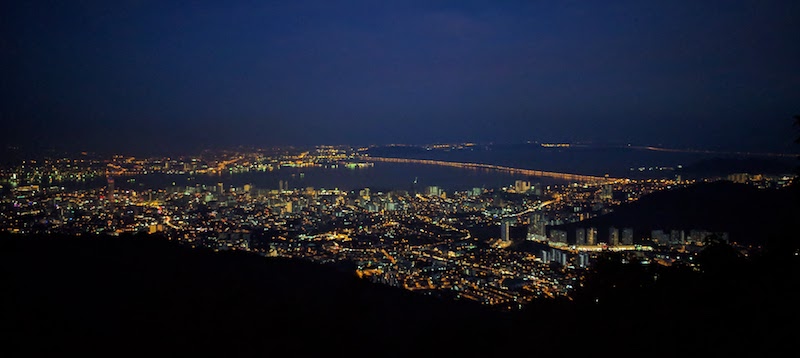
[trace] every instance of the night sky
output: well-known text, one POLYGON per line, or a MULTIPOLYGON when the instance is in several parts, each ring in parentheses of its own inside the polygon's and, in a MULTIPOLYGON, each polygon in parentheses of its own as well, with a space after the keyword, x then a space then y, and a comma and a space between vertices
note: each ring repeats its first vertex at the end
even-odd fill
POLYGON ((791 118, 800 113, 800 1, 490 1, 480 2, 458 1, 280 1, 5 1, 0 6, 1 140, 12 145, 100 151, 178 150, 245 145, 384 144, 388 143, 568 141, 650 144, 743 150, 796 152, 791 118))

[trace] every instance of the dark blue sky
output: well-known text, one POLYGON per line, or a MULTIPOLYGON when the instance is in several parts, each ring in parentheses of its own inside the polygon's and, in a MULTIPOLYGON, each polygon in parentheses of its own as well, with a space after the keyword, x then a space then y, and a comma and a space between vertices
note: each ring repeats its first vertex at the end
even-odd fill
POLYGON ((14 144, 90 150, 188 149, 238 145, 417 143, 468 141, 520 142, 529 140, 614 142, 753 150, 793 151, 792 115, 800 114, 800 1, 540 1, 500 2, 285 1, 273 3, 265 1, 9 1, 0 6, 0 32, 3 141, 14 144))

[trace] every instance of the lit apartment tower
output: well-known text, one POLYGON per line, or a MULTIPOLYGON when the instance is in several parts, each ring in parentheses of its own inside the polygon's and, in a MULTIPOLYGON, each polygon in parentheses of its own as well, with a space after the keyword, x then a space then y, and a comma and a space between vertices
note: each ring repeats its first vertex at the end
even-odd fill
POLYGON ((633 228, 628 227, 630 228, 624 228, 622 231, 621 237, 622 245, 633 245, 633 228))
POLYGON ((115 185, 113 177, 109 176, 108 178, 107 176, 107 191, 106 196, 110 207, 113 207, 115 200, 115 185))
POLYGON ((515 183, 515 192, 518 193, 524 193, 529 191, 531 186, 530 182, 522 180, 516 180, 515 183))
POLYGON ((217 187, 219 193, 222 194, 224 193, 224 184, 222 182, 218 182, 217 187))
POLYGON ((703 230, 698 230, 694 229, 696 230, 691 230, 689 236, 689 241, 695 244, 700 244, 704 242, 706 237, 707 237, 712 234, 711 233, 707 231, 703 230))
POLYGON ((589 256, 587 253, 583 252, 578 254, 578 267, 584 268, 588 266, 589 264, 589 256))
POLYGON ((685 234, 683 230, 671 230, 670 233, 670 244, 679 245, 681 245, 685 243, 685 234))
POLYGON ((568 262, 568 257, 565 252, 554 248, 551 248, 549 256, 550 256, 550 261, 553 261, 558 263, 564 265, 568 262))
POLYGON ((549 252, 545 250, 541 250, 541 258, 544 263, 549 263, 549 252))
POLYGON ((534 195, 541 196, 543 195, 542 186, 542 184, 540 183, 534 183, 532 186, 531 190, 532 190, 534 195))
POLYGON ((289 189, 289 184, 287 179, 287 181, 281 180, 279 180, 279 186, 278 190, 281 192, 290 190, 289 189))
POLYGON ((503 220, 501 223, 500 227, 501 241, 506 242, 510 242, 510 232, 511 222, 507 220, 503 220))
POLYGON ((586 236, 586 244, 589 245, 596 245, 597 243, 597 228, 593 227, 591 227, 587 229, 586 236))
POLYGON ((669 243, 669 240, 670 236, 662 230, 658 229, 656 230, 652 230, 651 233, 651 238, 660 244, 664 245, 669 243))
POLYGON ((727 176, 727 179, 736 183, 745 183, 749 180, 749 175, 746 173, 735 173, 727 176))
POLYGON ((566 244, 567 242, 567 232, 563 230, 555 229, 554 229, 550 231, 550 241, 557 243, 562 243, 566 244))
POLYGON ((586 243, 586 229, 584 228, 577 228, 576 231, 576 245, 585 245, 586 243))
POLYGON ((532 214, 530 220, 529 233, 528 238, 539 241, 546 240, 546 228, 547 222, 543 216, 543 215, 536 213, 532 214))
POLYGON ((600 198, 602 200, 611 200, 613 197, 613 186, 610 184, 606 184, 602 186, 600 198))
POLYGON ((619 229, 618 229, 614 227, 610 227, 609 230, 609 245, 614 246, 618 246, 620 243, 620 236, 619 229))

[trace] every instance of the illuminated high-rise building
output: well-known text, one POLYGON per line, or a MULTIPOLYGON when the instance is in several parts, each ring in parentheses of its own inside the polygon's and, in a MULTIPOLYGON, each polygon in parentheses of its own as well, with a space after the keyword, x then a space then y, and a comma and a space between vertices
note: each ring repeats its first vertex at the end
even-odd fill
POLYGON ((546 229, 547 221, 545 217, 539 213, 531 214, 528 236, 529 240, 530 239, 538 241, 542 241, 546 240, 546 229))
POLYGON ((633 228, 628 227, 630 228, 625 228, 622 230, 621 239, 622 245, 633 245, 633 228))
POLYGON ((557 229, 554 229, 550 230, 550 241, 554 243, 561 243, 566 244, 567 242, 567 232, 563 230, 557 229))
POLYGON ((576 231, 576 245, 585 245, 586 243, 586 229, 584 228, 577 228, 576 231))
POLYGON ((369 200, 370 198, 370 190, 369 188, 365 188, 359 191, 359 197, 360 197, 365 200, 369 200))
POLYGON ((114 198, 115 186, 114 178, 109 176, 107 179, 107 197, 109 201, 113 201, 114 198))
POLYGON ((614 227, 610 227, 609 230, 609 245, 614 246, 618 246, 620 243, 619 229, 618 229, 614 227))
POLYGON ((500 229, 501 233, 501 240, 504 242, 511 242, 510 233, 511 222, 508 220, 503 220, 501 223, 500 229))
POLYGON ((578 254, 578 267, 584 268, 588 266, 589 264, 589 256, 587 253, 583 252, 578 254))
POLYGON ((705 238, 712 234, 709 232, 704 230, 700 230, 694 229, 690 231, 688 238, 691 243, 696 244, 702 244, 705 240, 705 238))
POLYGON ((593 227, 591 227, 587 229, 586 236, 586 244, 589 245, 596 245, 597 243, 597 228, 593 227))
POLYGON ((661 229, 651 230, 651 239, 660 244, 664 245, 669 243, 670 236, 662 230, 661 229))
POLYGON ((541 196, 543 195, 542 184, 540 183, 534 183, 531 189, 534 195, 541 196))
POLYGON ((106 196, 109 207, 113 207, 113 206, 115 202, 115 185, 114 178, 110 176, 108 177, 107 178, 107 191, 106 196))
POLYGON ((746 173, 735 173, 727 176, 727 179, 736 183, 745 183, 749 180, 749 175, 746 173))
POLYGON ((516 193, 525 193, 529 191, 531 187, 530 182, 522 180, 516 180, 515 183, 514 189, 516 193))
POLYGON ((602 186, 600 197, 601 200, 611 200, 613 197, 613 186, 610 184, 606 184, 602 186))
POLYGON ((685 244, 685 234, 683 230, 671 230, 670 233, 669 240, 670 244, 679 245, 685 244))

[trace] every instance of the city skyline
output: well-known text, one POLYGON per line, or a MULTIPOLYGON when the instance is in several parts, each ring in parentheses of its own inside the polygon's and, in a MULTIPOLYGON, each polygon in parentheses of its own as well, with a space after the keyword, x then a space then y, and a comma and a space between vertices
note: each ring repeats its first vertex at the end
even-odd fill
POLYGON ((0 7, 0 275, 6 279, 0 318, 8 339, 4 356, 110 352, 115 355, 221 354, 445 356, 565 355, 570 356, 718 356, 791 352, 800 296, 800 166, 800 40, 800 1, 745 1, 422 1, 82 0, 3 2, 0 7))
POLYGON ((642 179, 582 176, 505 167, 453 162, 372 157, 352 148, 321 147, 312 152, 218 152, 196 157, 139 158, 119 155, 104 159, 87 156, 28 162, 0 170, 0 232, 17 235, 58 235, 122 237, 129 235, 161 235, 189 247, 217 251, 243 251, 267 257, 281 257, 325 263, 344 262, 355 264, 353 272, 360 278, 412 291, 419 290, 516 310, 535 300, 573 295, 596 263, 615 252, 648 265, 687 265, 697 272, 703 268, 696 263, 713 235, 747 255, 756 255, 765 242, 759 225, 736 226, 742 217, 757 218, 756 213, 717 203, 724 201, 761 208, 756 222, 789 225, 778 216, 794 180, 793 176, 737 173, 720 176, 689 178, 671 170, 654 172, 642 179), (409 166, 447 167, 460 184, 429 181, 420 187, 410 185, 409 166), (372 180, 371 185, 358 185, 358 177, 378 179, 381 171, 389 174, 406 173, 409 182, 400 185, 372 180), (497 185, 476 186, 469 178, 480 172, 497 176, 497 185), (344 171, 350 186, 341 189, 332 183, 344 171), (323 178, 321 188, 303 180, 316 174, 323 178))
POLYGON ((0 115, 6 127, 2 140, 11 146, 79 151, 166 152, 237 146, 482 142, 515 143, 528 141, 617 143, 756 152, 792 152, 791 119, 798 112, 800 47, 792 34, 798 33, 797 2, 672 2, 665 4, 631 2, 595 3, 482 3, 364 2, 220 3, 88 2, 78 4, 10 3, 2 6, 2 103, 0 115))

